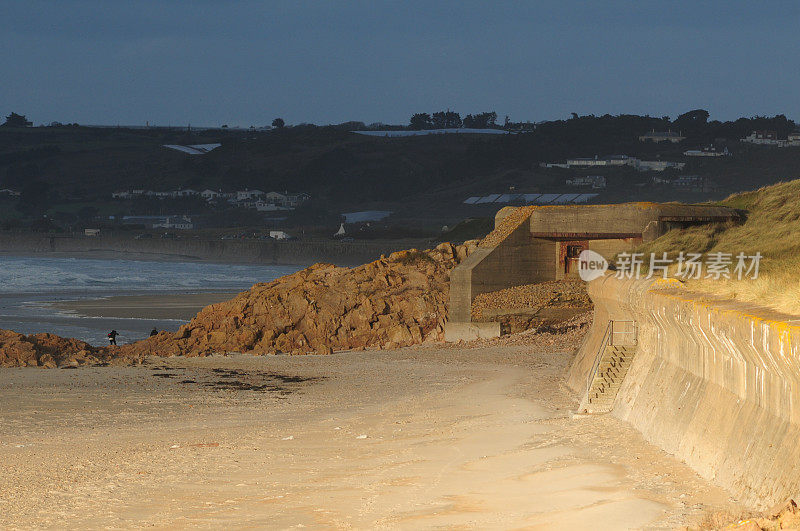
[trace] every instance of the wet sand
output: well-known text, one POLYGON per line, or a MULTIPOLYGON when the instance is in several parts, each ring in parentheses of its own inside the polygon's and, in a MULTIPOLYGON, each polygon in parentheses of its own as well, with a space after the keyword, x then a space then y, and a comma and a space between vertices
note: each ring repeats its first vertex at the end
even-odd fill
POLYGON ((571 355, 516 345, 467 349, 446 347, 294 357, 217 356, 199 359, 152 359, 149 366, 83 368, 71 370, 5 369, 0 380, 0 527, 82 528, 152 526, 159 528, 370 528, 584 529, 671 528, 701 522, 717 510, 736 515, 738 508, 723 491, 708 484, 683 464, 644 441, 633 429, 611 416, 572 417, 578 400, 565 389, 562 376, 571 355))
POLYGON ((57 302, 50 304, 55 308, 81 316, 90 317, 149 319, 163 319, 190 320, 203 308, 208 305, 229 300, 236 296, 239 292, 183 294, 139 295, 116 296, 103 298, 57 302))

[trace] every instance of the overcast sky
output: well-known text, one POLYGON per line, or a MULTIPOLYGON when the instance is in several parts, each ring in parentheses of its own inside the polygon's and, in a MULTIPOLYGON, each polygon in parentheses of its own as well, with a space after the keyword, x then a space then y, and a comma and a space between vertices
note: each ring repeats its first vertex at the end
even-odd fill
POLYGON ((104 124, 266 125, 279 115, 291 124, 306 122, 325 124, 351 120, 406 124, 411 113, 449 108, 463 114, 491 110, 517 121, 565 118, 571 113, 676 115, 689 109, 706 108, 716 119, 783 113, 800 120, 800 2, 791 1, 552 1, 337 1, 333 2, 167 1, 0 0, 0 113, 20 112, 37 124, 52 121, 104 124))

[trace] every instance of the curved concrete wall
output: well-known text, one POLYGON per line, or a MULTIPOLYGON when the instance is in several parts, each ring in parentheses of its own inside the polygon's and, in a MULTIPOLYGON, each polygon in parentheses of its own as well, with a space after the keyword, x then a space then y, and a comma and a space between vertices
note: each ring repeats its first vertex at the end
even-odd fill
POLYGON ((762 509, 800 495, 800 321, 791 316, 732 301, 712 300, 676 287, 679 282, 620 280, 608 275, 590 283, 589 290, 596 312, 592 330, 581 347, 568 376, 569 385, 582 394, 609 319, 635 320, 639 327, 638 350, 618 395, 612 414, 631 423, 650 441, 682 459, 705 477, 726 488, 745 504, 762 509))

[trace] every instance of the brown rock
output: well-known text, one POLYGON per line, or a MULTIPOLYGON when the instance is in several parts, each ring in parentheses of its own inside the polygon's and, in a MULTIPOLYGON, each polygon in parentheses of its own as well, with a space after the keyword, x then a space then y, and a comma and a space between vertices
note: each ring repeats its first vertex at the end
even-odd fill
MULTIPOLYGON (((52 368, 60 366, 76 366, 82 364, 95 364, 107 362, 118 355, 117 351, 106 347, 94 347, 82 341, 70 338, 64 338, 47 333, 26 335, 7 330, 0 330, 0 367, 14 367, 37 366, 48 368, 52 368)), ((131 356, 122 356, 127 363, 134 363, 138 358, 133 352, 131 356)))
POLYGON ((346 268, 325 264, 318 264, 268 283, 257 284, 229 301, 206 307, 176 333, 163 332, 136 343, 115 347, 94 347, 82 341, 45 334, 27 336, 0 329, 0 367, 31 366, 49 367, 103 363, 125 364, 140 363, 148 355, 171 356, 204 356, 215 353, 246 352, 261 354, 280 352, 295 354, 316 353, 329 354, 335 350, 392 348, 441 339, 447 304, 450 271, 476 248, 478 242, 469 242, 459 247, 444 242, 428 252, 412 249, 398 252, 355 268, 346 268))
POLYGON ((258 284, 231 300, 205 308, 175 335, 163 334, 138 343, 121 347, 126 354, 141 357, 149 354, 194 356, 212 352, 249 352, 257 354, 273 352, 307 353, 370 347, 405 346, 441 338, 440 330, 446 311, 450 272, 478 243, 469 241, 469 245, 459 246, 444 243, 429 251, 408 249, 355 268, 338 267, 328 264, 318 264, 268 283, 258 284))

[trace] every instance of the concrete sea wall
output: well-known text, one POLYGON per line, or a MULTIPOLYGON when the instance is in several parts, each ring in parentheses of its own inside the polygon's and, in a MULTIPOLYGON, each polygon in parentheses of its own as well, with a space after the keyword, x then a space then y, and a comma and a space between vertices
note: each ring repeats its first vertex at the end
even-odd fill
POLYGON ((188 238, 174 239, 149 239, 137 240, 130 236, 107 236, 93 237, 52 235, 33 233, 0 232, 0 252, 39 255, 51 255, 94 256, 105 253, 123 258, 165 260, 201 260, 228 263, 252 263, 308 265, 317 262, 327 262, 346 266, 363 264, 395 251, 415 247, 423 249, 432 246, 424 240, 366 241, 343 242, 335 241, 294 241, 284 242, 273 240, 219 240, 188 238))
POLYGON ((648 281, 622 280, 607 276, 591 282, 588 289, 596 311, 593 327, 580 349, 568 376, 569 386, 581 393, 585 393, 587 379, 599 350, 608 320, 635 320, 638 325, 638 346, 634 360, 618 394, 612 414, 631 423, 650 441, 683 460, 703 476, 727 489, 744 503, 754 508, 764 509, 800 495, 800 321, 790 316, 748 304, 712 299, 681 289, 677 281, 648 281))

